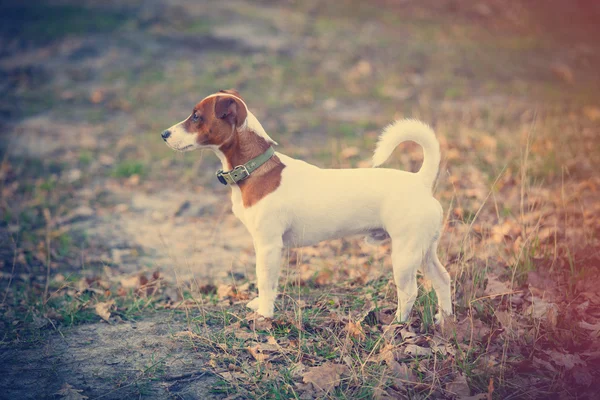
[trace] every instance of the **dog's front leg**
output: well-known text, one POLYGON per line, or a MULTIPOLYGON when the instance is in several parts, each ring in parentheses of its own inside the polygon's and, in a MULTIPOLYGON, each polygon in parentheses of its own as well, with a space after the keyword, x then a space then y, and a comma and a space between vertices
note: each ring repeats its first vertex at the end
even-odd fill
POLYGON ((282 239, 274 241, 255 241, 256 261, 257 284, 259 295, 257 298, 248 303, 248 307, 255 310, 261 315, 265 317, 272 317, 274 313, 274 304, 277 294, 279 274, 280 272, 281 254, 283 246, 282 239))

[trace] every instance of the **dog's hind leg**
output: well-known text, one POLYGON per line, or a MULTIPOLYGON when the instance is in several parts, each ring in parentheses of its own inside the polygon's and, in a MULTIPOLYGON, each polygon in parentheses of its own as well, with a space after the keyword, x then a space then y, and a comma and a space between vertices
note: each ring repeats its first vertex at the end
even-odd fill
POLYGON ((430 247, 428 257, 427 257, 423 267, 423 273, 425 277, 431 281, 437 296, 439 310, 435 318, 437 323, 441 323, 444 317, 452 315, 451 288, 451 280, 447 271, 441 263, 437 255, 438 240, 435 240, 430 247))
POLYGON ((422 259, 422 249, 413 243, 400 242, 395 242, 392 236, 392 259, 394 279, 397 288, 398 304, 398 308, 396 314, 396 319, 400 322, 404 322, 409 319, 411 310, 416 299, 418 291, 416 277, 417 270, 420 266, 422 259))

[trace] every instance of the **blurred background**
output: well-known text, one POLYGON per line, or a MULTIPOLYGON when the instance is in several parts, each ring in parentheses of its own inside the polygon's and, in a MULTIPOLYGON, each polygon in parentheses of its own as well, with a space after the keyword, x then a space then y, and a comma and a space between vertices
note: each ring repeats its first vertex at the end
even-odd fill
MULTIPOLYGON (((136 300, 136 290, 156 282, 155 304, 168 304, 231 284, 254 280, 254 253, 250 237, 230 211, 229 191, 213 177, 220 162, 209 152, 175 153, 164 145, 159 132, 188 116, 196 102, 221 89, 236 88, 283 153, 325 167, 367 167, 380 129, 396 118, 418 118, 433 126, 440 140, 443 160, 436 192, 447 214, 440 256, 454 278, 458 316, 474 315, 489 332, 530 332, 530 328, 509 328, 504 317, 541 321, 548 331, 525 341, 514 371, 544 370, 552 393, 557 377, 585 391, 598 376, 591 368, 600 350, 591 341, 600 332, 600 282, 598 177, 600 110, 600 4, 593 1, 338 0, 327 1, 65 0, 32 1, 3 0, 0 7, 0 341, 9 346, 58 327, 98 322, 93 304, 114 300, 121 311, 136 300), (540 337, 552 344, 542 363, 524 355, 540 337), (483 297, 498 301, 473 313, 472 302, 483 297), (582 354, 574 364, 561 361, 575 350, 582 354), (514 303, 502 296, 503 289, 516 293, 514 303), (497 307, 508 314, 496 316, 497 307)), ((318 285, 391 279, 387 248, 368 248, 352 237, 289 253, 286 277, 318 285)), ((416 172, 422 160, 419 146, 403 143, 387 165, 416 172)), ((533 384, 519 381, 512 388, 533 384)))

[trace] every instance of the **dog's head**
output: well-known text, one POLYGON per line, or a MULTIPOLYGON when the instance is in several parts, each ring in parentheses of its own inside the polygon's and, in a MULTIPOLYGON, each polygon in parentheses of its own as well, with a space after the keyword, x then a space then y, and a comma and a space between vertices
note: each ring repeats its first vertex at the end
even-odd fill
POLYGON ((205 98, 196 105, 188 118, 164 131, 161 136, 168 146, 177 151, 189 151, 200 148, 214 146, 219 147, 232 139, 236 132, 246 125, 249 112, 244 101, 236 90, 222 90, 205 98))

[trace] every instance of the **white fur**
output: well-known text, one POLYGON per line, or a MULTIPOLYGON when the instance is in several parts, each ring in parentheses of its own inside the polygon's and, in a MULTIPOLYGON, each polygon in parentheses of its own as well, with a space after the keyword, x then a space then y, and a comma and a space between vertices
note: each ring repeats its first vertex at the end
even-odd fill
POLYGON ((384 128, 383 132, 380 136, 372 159, 374 167, 378 167, 386 161, 397 146, 404 141, 413 141, 422 146, 424 150, 424 158, 422 167, 419 172, 422 176, 423 182, 431 188, 437 176, 440 160, 440 155, 439 144, 432 129, 421 121, 410 119, 403 120, 398 120, 384 128))
POLYGON ((187 132, 183 127, 183 124, 189 117, 174 125, 168 129, 171 133, 166 142, 168 146, 175 150, 182 152, 191 151, 200 148, 200 144, 196 140, 197 136, 195 134, 187 132))
MULTIPOLYGON (((452 314, 450 291, 450 277, 439 261, 436 252, 441 230, 443 214, 440 204, 431 194, 431 188, 439 167, 439 144, 431 128, 420 122, 412 120, 399 120, 387 127, 381 136, 373 158, 374 167, 386 160, 398 144, 406 139, 420 143, 424 150, 424 165, 418 173, 381 168, 365 169, 323 169, 279 153, 275 153, 284 165, 280 186, 248 209, 243 206, 240 188, 232 184, 232 210, 247 228, 253 239, 256 253, 257 284, 260 296, 247 305, 265 317, 273 317, 281 260, 281 252, 284 247, 306 246, 325 240, 355 234, 364 234, 378 241, 385 232, 392 239, 392 257, 394 277, 397 288, 398 301, 397 320, 407 321, 417 294, 416 274, 419 266, 427 278, 431 280, 438 297, 440 311, 437 318, 452 314)), ((256 118, 248 111, 247 126, 263 137, 270 139, 256 118)), ((211 146, 227 169, 226 159, 215 146, 211 146)))

